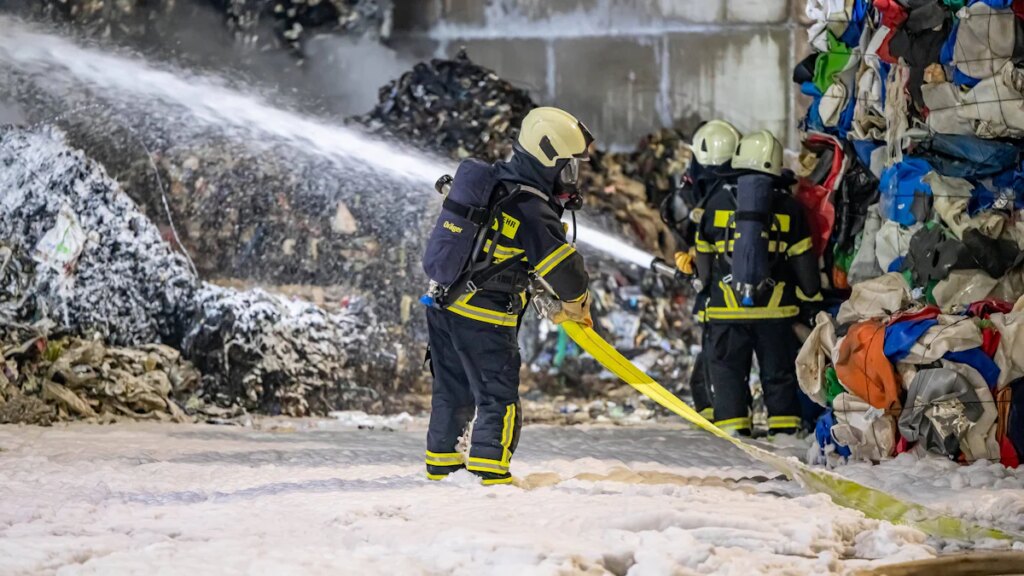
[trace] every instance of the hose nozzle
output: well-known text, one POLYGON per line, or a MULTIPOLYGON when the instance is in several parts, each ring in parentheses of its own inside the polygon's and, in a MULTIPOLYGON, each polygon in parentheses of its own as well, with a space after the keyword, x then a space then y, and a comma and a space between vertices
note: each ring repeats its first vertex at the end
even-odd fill
POLYGON ((661 258, 654 258, 650 265, 650 269, 655 273, 667 279, 679 282, 683 281, 685 279, 685 275, 674 266, 671 265, 661 258))

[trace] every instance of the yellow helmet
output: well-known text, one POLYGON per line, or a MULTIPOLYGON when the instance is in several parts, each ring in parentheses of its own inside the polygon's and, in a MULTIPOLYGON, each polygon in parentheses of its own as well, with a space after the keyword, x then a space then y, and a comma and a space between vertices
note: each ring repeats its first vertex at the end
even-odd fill
POLYGON ((741 139, 732 160, 732 167, 738 169, 753 170, 777 176, 781 176, 783 165, 783 149, 781 144, 767 129, 753 133, 741 139))
POLYGON ((724 164, 733 157, 741 137, 739 132, 730 123, 720 120, 712 120, 700 127, 694 134, 692 141, 692 147, 695 158, 701 166, 718 166, 724 164))
POLYGON ((588 159, 588 147, 593 140, 591 133, 578 119, 563 110, 552 107, 540 107, 532 109, 523 120, 518 139, 519 147, 546 167, 554 167, 559 160, 588 159))

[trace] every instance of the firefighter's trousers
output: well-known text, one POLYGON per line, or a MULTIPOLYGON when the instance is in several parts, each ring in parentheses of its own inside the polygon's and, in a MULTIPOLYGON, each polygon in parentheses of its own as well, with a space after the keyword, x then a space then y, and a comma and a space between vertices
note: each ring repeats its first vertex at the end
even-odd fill
POLYGON ((499 326, 463 317, 447 311, 428 308, 427 313, 431 362, 433 377, 431 414, 428 430, 426 460, 428 478, 439 479, 454 471, 464 467, 481 477, 485 484, 510 483, 509 465, 518 442, 522 420, 518 394, 520 359, 516 326, 499 326), (473 421, 468 458, 456 451, 459 440, 470 421, 473 421))
POLYGON ((751 392, 749 384, 753 355, 757 356, 770 433, 793 433, 801 427, 801 409, 798 397, 798 386, 795 370, 795 363, 800 344, 788 321, 735 322, 709 322, 704 328, 709 331, 709 346, 707 350, 708 376, 714 387, 714 408, 715 424, 724 430, 744 435, 751 433, 751 392))

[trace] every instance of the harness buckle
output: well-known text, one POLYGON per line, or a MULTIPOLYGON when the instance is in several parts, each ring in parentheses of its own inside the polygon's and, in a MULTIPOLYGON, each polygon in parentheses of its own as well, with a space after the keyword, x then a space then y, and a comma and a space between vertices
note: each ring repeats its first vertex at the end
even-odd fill
POLYGON ((479 291, 479 289, 475 283, 471 280, 470 280, 466 282, 466 288, 469 293, 475 293, 479 291))

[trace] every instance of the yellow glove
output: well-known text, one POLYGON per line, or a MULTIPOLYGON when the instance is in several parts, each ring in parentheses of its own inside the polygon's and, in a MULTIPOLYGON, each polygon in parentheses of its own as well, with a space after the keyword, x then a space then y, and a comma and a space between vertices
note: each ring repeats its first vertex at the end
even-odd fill
POLYGON ((590 311, 591 305, 591 300, 587 291, 581 298, 571 302, 561 302, 561 306, 559 310, 550 316, 550 320, 556 324, 560 324, 567 321, 573 321, 584 325, 589 328, 593 328, 593 322, 590 311))
POLYGON ((692 249, 687 252, 676 252, 674 256, 675 263, 678 270, 687 275, 695 275, 694 263, 695 255, 692 249))

